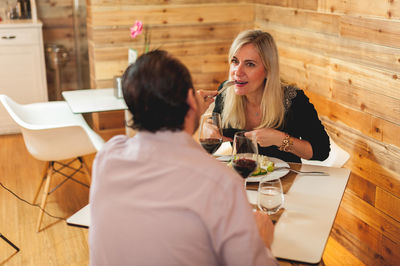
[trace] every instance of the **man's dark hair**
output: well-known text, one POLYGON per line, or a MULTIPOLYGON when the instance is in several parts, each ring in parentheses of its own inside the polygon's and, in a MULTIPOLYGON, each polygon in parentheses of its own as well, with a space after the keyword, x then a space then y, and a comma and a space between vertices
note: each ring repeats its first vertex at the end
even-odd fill
POLYGON ((135 63, 128 67, 122 77, 122 88, 125 101, 129 109, 133 116, 133 124, 130 126, 135 129, 153 132, 164 130, 170 130, 175 131, 183 129, 184 118, 190 106, 186 103, 188 90, 193 87, 191 76, 187 68, 177 59, 173 57, 163 50, 155 50, 140 56, 135 63))

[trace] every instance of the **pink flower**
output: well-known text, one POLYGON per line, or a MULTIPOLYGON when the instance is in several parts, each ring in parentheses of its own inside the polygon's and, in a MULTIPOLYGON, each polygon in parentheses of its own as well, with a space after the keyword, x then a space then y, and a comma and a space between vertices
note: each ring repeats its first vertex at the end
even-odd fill
POLYGON ((151 36, 148 25, 147 25, 144 27, 142 22, 138 20, 136 20, 136 21, 130 29, 130 34, 132 39, 136 38, 138 35, 142 33, 143 29, 143 27, 145 32, 144 41, 144 53, 146 53, 148 52, 150 48, 151 36))
POLYGON ((131 37, 132 39, 134 38, 142 32, 143 28, 143 24, 142 22, 137 20, 134 25, 130 28, 131 37))

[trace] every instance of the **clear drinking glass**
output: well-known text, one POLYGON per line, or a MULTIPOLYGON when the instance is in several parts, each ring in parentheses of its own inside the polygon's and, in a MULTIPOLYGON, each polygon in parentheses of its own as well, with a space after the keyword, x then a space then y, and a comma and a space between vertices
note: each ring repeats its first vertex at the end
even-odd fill
POLYGON ((257 169, 258 161, 258 148, 255 139, 246 137, 243 130, 239 132, 235 133, 233 142, 232 163, 233 168, 244 178, 246 178, 253 172, 257 169))
POLYGON ((258 193, 258 207, 261 211, 265 212, 269 215, 274 214, 280 210, 284 203, 284 197, 281 180, 276 178, 275 180, 265 181, 262 180, 259 184, 258 193))
POLYGON ((213 113, 211 114, 206 114, 202 116, 199 131, 199 141, 202 146, 208 153, 212 154, 221 146, 222 142, 222 138, 221 117, 219 113, 213 113))

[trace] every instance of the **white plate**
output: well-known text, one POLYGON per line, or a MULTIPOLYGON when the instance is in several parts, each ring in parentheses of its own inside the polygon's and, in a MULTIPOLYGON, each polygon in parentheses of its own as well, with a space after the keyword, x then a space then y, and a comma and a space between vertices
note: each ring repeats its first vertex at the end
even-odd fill
POLYGON ((217 160, 224 162, 230 162, 232 158, 232 156, 230 155, 213 155, 215 156, 217 160))
MULTIPOLYGON (((288 174, 290 170, 286 169, 280 169, 280 170, 269 172, 265 175, 253 176, 251 176, 246 179, 248 183, 249 182, 259 182, 261 179, 266 180, 272 180, 280 178, 288 174)), ((289 167, 288 163, 287 163, 284 161, 277 158, 269 157, 269 160, 273 162, 275 167, 289 167)))

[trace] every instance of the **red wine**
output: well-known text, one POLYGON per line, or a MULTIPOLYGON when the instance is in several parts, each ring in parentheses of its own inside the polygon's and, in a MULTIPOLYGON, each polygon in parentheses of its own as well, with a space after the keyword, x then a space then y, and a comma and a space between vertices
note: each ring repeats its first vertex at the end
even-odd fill
POLYGON ((234 168, 243 178, 247 178, 257 167, 257 164, 255 160, 247 159, 236 159, 238 160, 234 160, 232 164, 234 168))
POLYGON ((222 143, 222 139, 219 139, 212 138, 208 139, 200 139, 200 142, 202 146, 208 153, 212 154, 219 148, 222 143))

